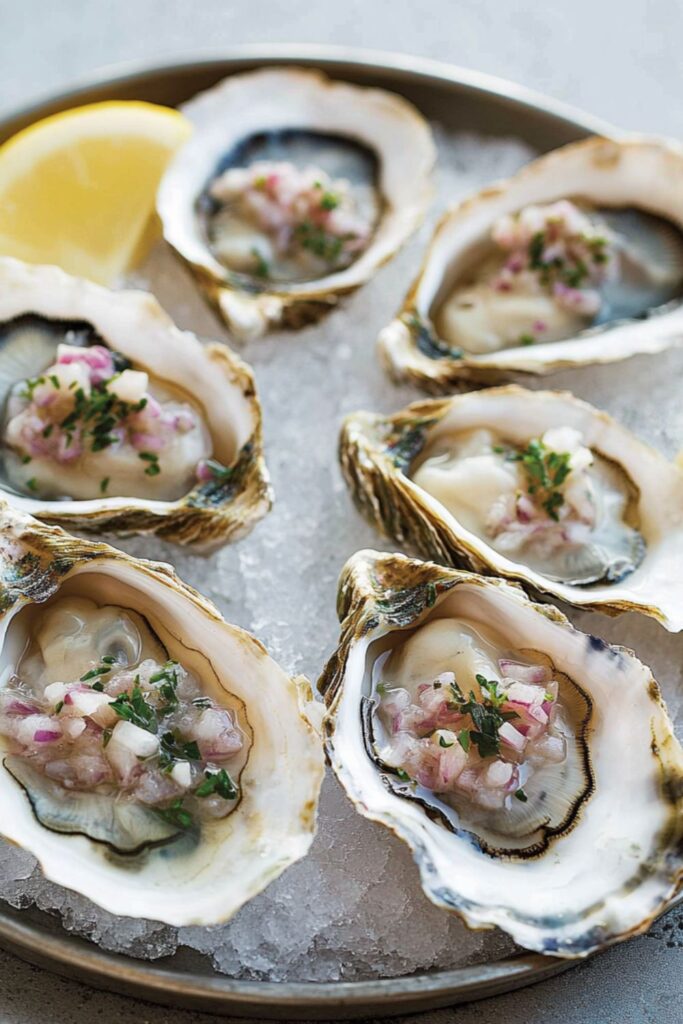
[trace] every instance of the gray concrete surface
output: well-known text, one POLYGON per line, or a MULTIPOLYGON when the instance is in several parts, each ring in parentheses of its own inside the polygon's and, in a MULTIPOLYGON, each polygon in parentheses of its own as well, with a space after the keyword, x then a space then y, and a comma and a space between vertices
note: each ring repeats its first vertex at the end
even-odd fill
MULTIPOLYGON (((441 59, 513 79, 632 129, 683 136, 682 70, 683 6, 679 0, 441 0, 286 0, 242 0, 87 0, 0 0, 0 114, 56 89, 62 89, 102 65, 134 59, 160 60, 249 43, 299 41, 393 50, 441 59)), ((465 1024, 680 1024, 683 1020, 683 932, 664 923, 652 935, 636 940, 539 987, 458 1009, 410 1019, 432 1024, 455 1020, 465 1024)), ((161 1009, 115 996, 101 994, 41 972, 0 953, 0 1024, 110 1024, 209 1024, 211 1017, 161 1009)))

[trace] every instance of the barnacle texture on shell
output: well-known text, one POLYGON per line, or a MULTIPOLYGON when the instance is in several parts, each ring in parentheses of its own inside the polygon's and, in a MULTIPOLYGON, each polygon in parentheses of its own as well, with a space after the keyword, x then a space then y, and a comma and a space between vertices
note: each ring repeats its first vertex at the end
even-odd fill
POLYGON ((436 904, 459 914, 470 927, 499 926, 525 947, 544 953, 576 958, 643 931, 676 895, 681 880, 682 788, 683 756, 653 677, 632 653, 575 630, 557 608, 532 604, 517 585, 394 555, 362 550, 343 569, 339 590, 340 642, 319 683, 328 707, 324 728, 328 756, 336 775, 361 814, 390 828, 411 847, 426 895, 436 904))
POLYGON ((46 877, 84 895, 112 913, 158 920, 177 926, 223 922, 293 862, 305 855, 312 840, 323 767, 320 740, 313 718, 311 689, 304 677, 289 678, 252 635, 224 621, 214 606, 178 579, 169 566, 134 559, 106 545, 79 540, 2 505, 0 559, 0 833, 35 855, 46 877))
POLYGON ((344 295, 365 282, 406 240, 422 218, 431 193, 430 173, 436 154, 429 126, 409 102, 391 93, 330 80, 320 72, 294 68, 271 68, 232 76, 188 102, 182 109, 194 125, 193 135, 170 164, 159 189, 157 206, 167 240, 188 265, 236 338, 249 339, 278 326, 297 328, 320 317, 344 295))
POLYGON ((17 507, 40 518, 73 529, 121 533, 156 533, 168 540, 207 552, 244 535, 270 508, 272 498, 262 450, 261 412, 251 370, 222 343, 203 344, 193 333, 178 330, 151 294, 135 291, 113 292, 58 270, 0 259, 0 372, 1 440, 0 489, 17 507))
POLYGON ((683 559, 683 475, 680 468, 640 441, 606 414, 567 393, 528 391, 513 385, 418 402, 389 417, 362 412, 348 415, 339 440, 342 469, 358 508, 392 539, 437 562, 514 579, 575 605, 615 613, 634 610, 653 616, 674 632, 683 628, 683 592, 679 567, 683 559))
POLYGON ((421 269, 395 319, 380 334, 378 345, 381 359, 395 379, 408 380, 435 394, 474 384, 488 384, 522 375, 543 374, 567 367, 620 360, 639 353, 656 353, 683 341, 683 150, 674 143, 636 137, 624 140, 593 138, 558 149, 529 164, 514 176, 463 201, 444 214, 431 241, 421 269))

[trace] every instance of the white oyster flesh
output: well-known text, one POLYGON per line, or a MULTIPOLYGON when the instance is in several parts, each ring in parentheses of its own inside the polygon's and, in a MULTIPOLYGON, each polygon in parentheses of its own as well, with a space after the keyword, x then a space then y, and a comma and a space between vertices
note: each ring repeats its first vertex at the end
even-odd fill
POLYGON ((270 508, 271 496, 262 452, 260 408, 251 372, 224 344, 202 342, 193 333, 179 331, 151 294, 139 291, 111 291, 51 267, 27 264, 7 258, 0 259, 0 489, 22 510, 72 529, 114 530, 120 534, 162 532, 167 539, 208 551, 245 533, 270 508))
POLYGON ((583 434, 575 428, 559 426, 548 429, 523 445, 511 443, 495 430, 481 428, 441 438, 425 450, 412 477, 416 484, 440 501, 463 526, 509 558, 519 559, 546 578, 581 586, 603 580, 618 581, 634 571, 643 559, 645 548, 644 539, 627 517, 636 518, 637 493, 621 468, 587 446, 583 434))
MULTIPOLYGON (((287 133, 287 142, 281 141, 281 147, 291 159, 257 159, 246 167, 236 166, 222 172, 208 187, 207 233, 215 256, 230 269, 256 277, 260 282, 291 282, 319 278, 350 265, 370 243, 381 210, 381 202, 374 181, 376 171, 372 158, 354 152, 355 160, 345 159, 345 149, 353 149, 353 143, 339 139, 335 144, 326 140, 318 165, 307 164, 300 166, 294 161, 301 149, 306 155, 314 140, 304 134, 287 133), (339 162, 361 165, 355 169, 359 176, 365 172, 371 180, 367 182, 331 177, 319 164, 323 162, 339 162)), ((270 140, 267 149, 274 149, 274 141, 270 140)))
POLYGON ((213 606, 177 579, 167 567, 137 561, 104 545, 77 540, 3 508, 3 577, 12 565, 16 587, 0 618, 0 830, 5 838, 36 855, 44 876, 87 897, 111 913, 181 925, 217 923, 226 919, 308 849, 315 829, 315 810, 322 774, 320 740, 307 715, 311 691, 304 679, 290 680, 252 636, 222 620, 213 606))
MULTIPOLYGON (((212 441, 198 405, 178 390, 150 379, 149 373, 127 367, 127 361, 102 344, 57 344, 54 362, 39 368, 35 375, 14 383, 5 402, 2 443, 7 481, 21 493, 48 499, 68 498, 87 501, 107 494, 170 501, 184 497, 197 482, 198 466, 212 455, 212 441)), ((11 347, 23 346, 22 357, 29 361, 27 346, 49 344, 50 329, 36 318, 36 323, 16 328, 0 351, 0 361, 12 363, 11 347), (47 337, 44 342, 35 338, 42 330, 47 337)), ((88 332, 66 332, 64 336, 78 342, 88 332)))
POLYGON ((471 196, 447 212, 436 229, 420 273, 395 320, 380 332, 379 353, 395 377, 413 379, 430 390, 446 391, 462 378, 488 382, 516 372, 540 374, 562 367, 619 360, 640 353, 655 353, 679 344, 683 337, 681 303, 683 296, 683 205, 678 183, 683 172, 683 155, 679 147, 667 141, 634 137, 621 140, 594 138, 560 148, 535 160, 512 177, 471 196))
POLYGON ((576 606, 618 612, 633 610, 652 616, 673 632, 683 630, 683 473, 680 465, 665 458, 604 412, 566 392, 531 390, 509 385, 416 403, 388 417, 362 412, 347 416, 340 437, 340 456, 345 478, 363 512, 399 544, 408 545, 423 557, 445 565, 466 565, 474 570, 521 581, 539 593, 550 594, 576 606))
POLYGON ((683 235, 668 222, 634 210, 603 212, 566 199, 543 205, 530 204, 512 214, 504 214, 492 226, 488 242, 491 251, 463 282, 458 283, 435 309, 435 325, 440 336, 452 346, 476 355, 508 348, 553 342, 569 338, 590 326, 637 315, 679 297, 683 289, 683 235))
POLYGON ((393 94, 330 80, 319 72, 295 68, 271 68, 233 76, 189 101, 182 109, 195 126, 190 140, 174 157, 160 185, 157 204, 167 241, 192 268, 234 335, 244 340, 260 335, 278 323, 295 328, 321 315, 340 295, 364 283, 406 240, 423 216, 431 191, 429 177, 436 153, 428 125, 408 102, 393 94))
POLYGON ((588 715, 588 704, 580 692, 565 679, 561 687, 551 666, 537 655, 500 650, 490 632, 466 621, 442 619, 428 623, 374 666, 374 692, 380 724, 374 738, 379 759, 453 807, 494 846, 514 843, 519 836, 528 847, 535 831, 541 843, 547 831, 560 829, 573 806, 584 798, 589 786, 585 753, 579 738, 588 715))
MULTIPOLYGON (((248 730, 241 707, 220 705, 203 693, 199 680, 168 655, 139 614, 113 606, 98 607, 92 600, 65 597, 48 607, 48 612, 23 618, 24 653, 0 695, 0 736, 6 745, 5 766, 26 791, 37 819, 43 826, 58 832, 85 835, 125 855, 195 831, 213 819, 227 817, 239 796, 239 775, 248 755, 248 730)), ((11 636, 10 643, 20 645, 22 637, 11 636)))
POLYGON ((575 631, 556 609, 532 605, 517 587, 401 558, 362 551, 346 566, 342 589, 349 618, 342 624, 342 644, 323 679, 328 701, 327 744, 334 771, 361 813, 388 826, 411 846, 426 894, 437 904, 460 914, 471 927, 498 925, 526 948, 571 957, 581 956, 645 929, 676 893, 683 868, 680 855, 680 780, 683 756, 651 674, 631 653, 575 631))

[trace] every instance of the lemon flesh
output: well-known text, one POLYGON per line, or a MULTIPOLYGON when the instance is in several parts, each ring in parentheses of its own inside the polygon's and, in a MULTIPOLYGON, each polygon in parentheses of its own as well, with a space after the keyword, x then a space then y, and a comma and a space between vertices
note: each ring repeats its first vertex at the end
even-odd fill
POLYGON ((154 234, 149 230, 159 181, 173 153, 188 137, 192 126, 178 111, 144 102, 103 102, 73 109, 37 122, 0 146, 0 254, 29 262, 55 264, 68 272, 105 284, 112 284, 140 257, 143 238, 148 244, 154 234))

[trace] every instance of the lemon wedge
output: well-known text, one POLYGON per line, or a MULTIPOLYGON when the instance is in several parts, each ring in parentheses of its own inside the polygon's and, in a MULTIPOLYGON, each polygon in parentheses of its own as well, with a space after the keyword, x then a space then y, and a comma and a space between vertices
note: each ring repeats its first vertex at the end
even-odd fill
POLYGON ((150 241, 149 223, 154 212, 156 189, 172 154, 190 136, 191 123, 176 110, 144 102, 112 101, 78 107, 49 117, 28 127, 0 146, 0 254, 33 263, 56 264, 68 272, 110 285, 141 257, 141 247, 150 241))

